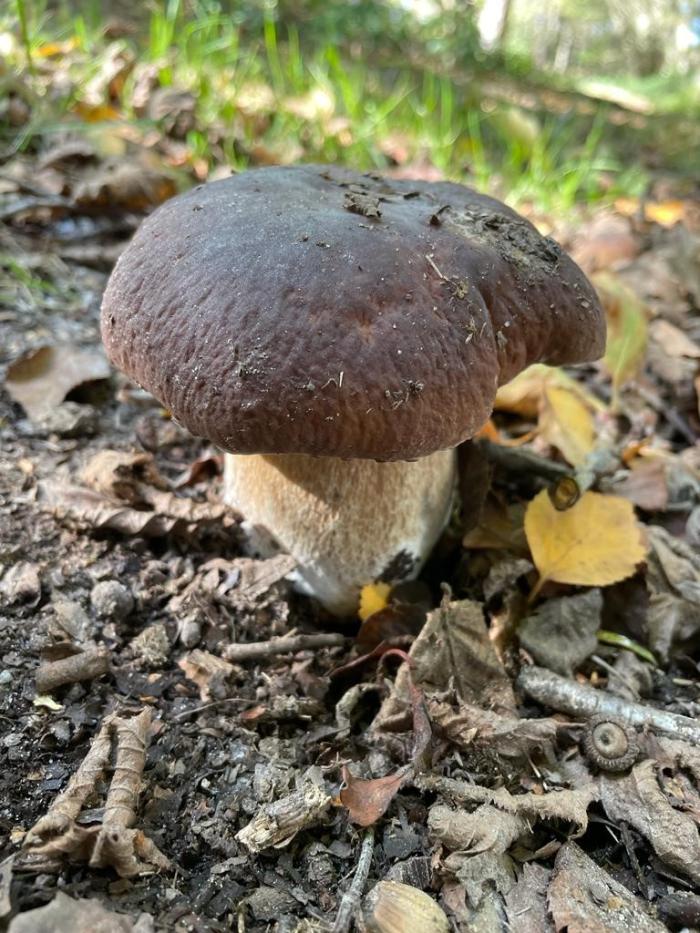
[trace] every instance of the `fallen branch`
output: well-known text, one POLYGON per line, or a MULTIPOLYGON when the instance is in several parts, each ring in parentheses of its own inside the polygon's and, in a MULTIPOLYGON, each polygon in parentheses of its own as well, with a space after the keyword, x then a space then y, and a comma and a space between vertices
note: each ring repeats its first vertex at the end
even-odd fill
POLYGON ((659 733, 700 746, 700 723, 688 717, 663 711, 650 706, 628 701, 608 693, 560 676, 537 666, 522 668, 517 681, 518 686, 534 700, 552 709, 580 718, 602 715, 620 718, 637 727, 647 727, 659 733))
POLYGON ((311 781, 306 781, 303 788, 264 806, 246 827, 238 832, 236 839, 252 852, 256 853, 271 847, 280 847, 290 842, 299 831, 318 822, 330 805, 333 798, 311 781))
POLYGON ((350 639, 339 633, 314 633, 283 637, 265 641, 243 644, 232 644, 225 647, 222 653, 226 660, 236 663, 252 660, 256 660, 275 655, 288 654, 310 649, 326 647, 338 647, 346 645, 350 639))
POLYGON ((374 848, 374 830, 371 826, 366 832, 363 839, 360 855, 351 885, 343 895, 335 922, 332 928, 332 933, 347 933, 360 904, 371 866, 374 848))
POLYGON ((38 694, 45 694, 50 693, 62 685, 90 680, 100 677, 109 672, 110 658, 110 653, 106 648, 96 647, 87 649, 78 653, 59 660, 42 663, 36 673, 36 690, 38 694))

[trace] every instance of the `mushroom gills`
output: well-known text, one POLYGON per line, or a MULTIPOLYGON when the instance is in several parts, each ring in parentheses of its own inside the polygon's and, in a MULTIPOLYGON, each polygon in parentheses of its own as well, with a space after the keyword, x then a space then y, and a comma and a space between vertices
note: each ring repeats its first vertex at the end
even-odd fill
POLYGON ((456 450, 441 450, 418 460, 385 462, 357 459, 351 460, 295 454, 250 455, 224 454, 224 501, 243 515, 249 550, 265 557, 283 549, 298 561, 293 581, 297 590, 317 598, 328 611, 339 616, 356 613, 362 586, 384 577, 392 581, 416 577, 449 519, 456 485, 456 450))

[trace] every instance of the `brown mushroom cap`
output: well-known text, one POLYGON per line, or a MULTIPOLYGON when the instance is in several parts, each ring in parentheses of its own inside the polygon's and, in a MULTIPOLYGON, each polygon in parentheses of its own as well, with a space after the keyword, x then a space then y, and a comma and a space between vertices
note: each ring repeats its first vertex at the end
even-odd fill
POLYGON ((187 429, 237 453, 297 453, 383 460, 413 459, 457 444, 475 434, 490 416, 496 389, 534 361, 561 364, 593 360, 604 352, 604 314, 586 277, 552 240, 542 237, 530 223, 498 201, 457 184, 395 181, 333 167, 305 165, 254 170, 196 188, 164 204, 144 222, 114 269, 101 309, 103 340, 113 362, 156 396, 187 429))

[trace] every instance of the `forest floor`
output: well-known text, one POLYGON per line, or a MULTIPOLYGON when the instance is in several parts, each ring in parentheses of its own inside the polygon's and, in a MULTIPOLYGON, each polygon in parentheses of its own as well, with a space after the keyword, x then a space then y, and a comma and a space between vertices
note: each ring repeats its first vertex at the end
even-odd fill
MULTIPOLYGON (((495 417, 462 457, 465 486, 483 486, 485 500, 463 505, 417 585, 365 591, 364 620, 333 620, 289 587, 290 559, 257 560, 243 555, 238 517, 221 505, 220 455, 178 427, 155 400, 109 368, 100 345, 98 308, 110 268, 143 214, 176 192, 170 174, 150 155, 147 167, 129 152, 108 157, 72 132, 3 162, 0 190, 0 916, 12 932, 45 929, 183 930, 348 930, 361 906, 369 929, 384 930, 395 900, 403 918, 391 929, 412 930, 421 911, 437 911, 420 929, 643 931, 700 927, 700 406, 700 191, 689 182, 659 175, 646 196, 555 217, 531 212, 531 220, 562 243, 592 276, 608 313, 609 343, 603 363, 567 371, 534 367, 500 393, 495 417), (414 890, 378 887, 379 881, 402 881, 414 890)), ((405 164, 403 177, 425 169, 405 164)))

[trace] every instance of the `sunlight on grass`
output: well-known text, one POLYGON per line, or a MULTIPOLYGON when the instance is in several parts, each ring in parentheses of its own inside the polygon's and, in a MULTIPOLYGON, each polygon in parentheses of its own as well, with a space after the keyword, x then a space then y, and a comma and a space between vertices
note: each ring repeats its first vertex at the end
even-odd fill
MULTIPOLYGON (((84 4, 78 17, 48 16, 46 5, 17 0, 15 23, 6 18, 4 28, 18 33, 17 64, 27 72, 35 59, 42 69, 42 48, 71 39, 75 47, 61 62, 70 78, 62 100, 51 99, 51 115, 44 114, 40 130, 45 136, 47 122, 78 104, 91 79, 97 79, 109 55, 121 48, 136 61, 113 105, 122 119, 146 131, 150 119, 134 109, 134 93, 149 67, 157 87, 190 92, 195 100, 195 126, 186 132, 187 160, 211 171, 221 164, 239 169, 251 164, 303 161, 340 162, 361 169, 403 169, 470 183, 516 203, 531 202, 542 208, 564 210, 581 201, 589 202, 642 192, 646 179, 643 169, 626 165, 610 144, 606 104, 587 115, 570 109, 552 113, 508 103, 482 88, 475 61, 471 72, 452 69, 438 74, 435 61, 421 64, 389 54, 370 66, 365 53, 331 43, 307 45, 296 27, 281 28, 267 8, 260 8, 258 20, 244 10, 224 15, 216 3, 199 0, 186 6, 179 0, 168 0, 143 20, 141 36, 107 39, 97 4, 84 4)), ((33 135, 25 130, 24 147, 33 135)))

